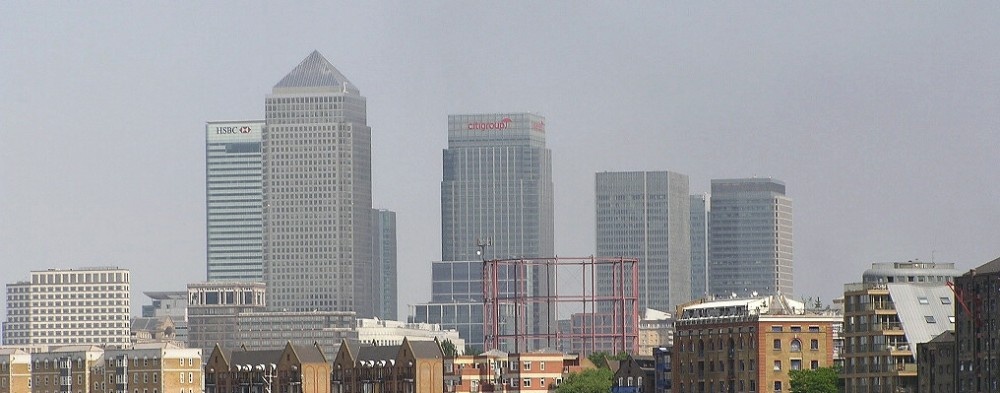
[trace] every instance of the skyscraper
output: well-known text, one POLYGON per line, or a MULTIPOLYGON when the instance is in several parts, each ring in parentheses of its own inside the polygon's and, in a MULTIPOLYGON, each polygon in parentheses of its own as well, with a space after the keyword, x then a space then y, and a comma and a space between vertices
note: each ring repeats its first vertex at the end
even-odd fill
POLYGON ((709 216, 711 209, 711 201, 708 194, 690 195, 690 220, 691 266, 691 294, 693 299, 707 297, 708 264, 709 216))
MULTIPOLYGON (((442 261, 465 261, 486 259, 554 257, 554 208, 550 150, 545 145, 545 119, 538 115, 526 113, 500 113, 492 114, 449 115, 448 147, 443 153, 443 178, 441 186, 442 220, 442 261), (491 243, 484 249, 485 255, 478 255, 480 241, 491 243)), ((555 328, 554 316, 546 305, 534 304, 528 312, 532 333, 543 333, 555 328)), ((528 291, 537 296, 550 293, 554 273, 543 268, 536 268, 529 272, 528 291)))
POLYGON ((396 216, 395 212, 383 209, 373 209, 372 214, 373 249, 373 283, 372 287, 375 306, 374 316, 382 319, 397 320, 397 264, 396 241, 396 216))
POLYGON ((712 180, 709 240, 709 293, 716 295, 729 295, 748 296, 756 292, 762 295, 781 293, 791 295, 793 288, 792 200, 785 195, 785 183, 769 178, 749 178, 745 179, 722 179, 712 180))
POLYGON ((371 131, 366 122, 366 100, 352 83, 319 53, 314 51, 277 84, 266 98, 266 123, 262 146, 264 203, 263 276, 267 285, 269 308, 292 311, 356 311, 359 317, 373 316, 374 304, 371 294, 372 272, 371 199, 371 131))
MULTIPOLYGON (((602 172, 596 174, 596 255, 602 257, 618 257, 635 258, 639 260, 638 269, 639 307, 670 311, 677 305, 689 301, 691 294, 689 181, 687 175, 666 171, 636 171, 632 172, 602 172)), ((612 284, 610 275, 601 275, 598 280, 598 292, 610 295, 612 284)))
POLYGON ((262 198, 261 139, 264 121, 256 121, 210 122, 206 123, 206 183, 207 205, 207 281, 262 281, 262 237, 262 198))

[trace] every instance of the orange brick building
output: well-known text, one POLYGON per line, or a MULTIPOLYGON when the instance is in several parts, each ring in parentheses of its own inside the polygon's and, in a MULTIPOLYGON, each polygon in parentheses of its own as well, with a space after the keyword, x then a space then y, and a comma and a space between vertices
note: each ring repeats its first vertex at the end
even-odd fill
POLYGON ((788 373, 791 370, 833 366, 834 325, 842 322, 842 316, 807 312, 803 303, 779 296, 770 296, 761 298, 706 301, 679 306, 674 342, 672 379, 674 392, 790 392, 788 373))

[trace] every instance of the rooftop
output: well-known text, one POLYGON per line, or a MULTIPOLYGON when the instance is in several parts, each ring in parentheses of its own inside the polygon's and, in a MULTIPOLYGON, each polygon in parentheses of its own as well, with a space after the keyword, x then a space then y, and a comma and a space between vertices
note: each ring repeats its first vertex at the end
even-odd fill
POLYGON ((356 87, 338 70, 325 58, 318 51, 314 51, 274 86, 274 89, 318 87, 333 87, 347 91, 357 91, 356 87))

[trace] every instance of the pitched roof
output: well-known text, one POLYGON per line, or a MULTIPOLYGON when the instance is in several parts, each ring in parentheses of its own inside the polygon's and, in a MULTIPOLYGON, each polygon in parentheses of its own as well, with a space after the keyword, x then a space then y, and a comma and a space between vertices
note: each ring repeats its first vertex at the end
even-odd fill
POLYGON ((940 334, 927 343, 951 343, 955 342, 955 332, 951 329, 940 334))
POLYGON ((415 357, 423 359, 436 359, 443 358, 443 352, 438 342, 436 341, 407 341, 410 346, 415 357))
POLYGON ((300 363, 326 363, 327 361, 323 352, 317 345, 290 345, 300 363))
POLYGON ((355 360, 356 361, 383 361, 395 360, 399 347, 397 346, 369 346, 361 346, 355 360))
POLYGON ((954 313, 953 294, 947 286, 941 285, 898 283, 888 283, 887 287, 908 342, 910 351, 916 359, 917 344, 925 343, 947 330, 956 329, 953 321, 954 313), (948 303, 941 302, 941 298, 946 298, 948 303))
POLYGON ((260 350, 250 351, 236 350, 231 353, 231 366, 242 365, 252 365, 277 363, 281 356, 283 350, 260 350))
MULTIPOLYGON (((997 258, 978 267, 974 269, 976 274, 993 273, 1000 272, 1000 258, 997 258)), ((971 276, 971 271, 963 275, 964 276, 971 276)))
POLYGON ((288 88, 317 87, 333 87, 356 91, 358 90, 349 80, 317 51, 314 51, 274 86, 275 89, 288 88))

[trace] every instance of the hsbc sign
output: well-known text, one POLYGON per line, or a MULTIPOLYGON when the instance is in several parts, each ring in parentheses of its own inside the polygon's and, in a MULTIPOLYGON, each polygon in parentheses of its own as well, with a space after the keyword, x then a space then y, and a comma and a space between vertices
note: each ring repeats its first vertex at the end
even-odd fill
POLYGON ((246 134, 251 132, 252 130, 250 126, 220 126, 216 127, 215 134, 246 134))

